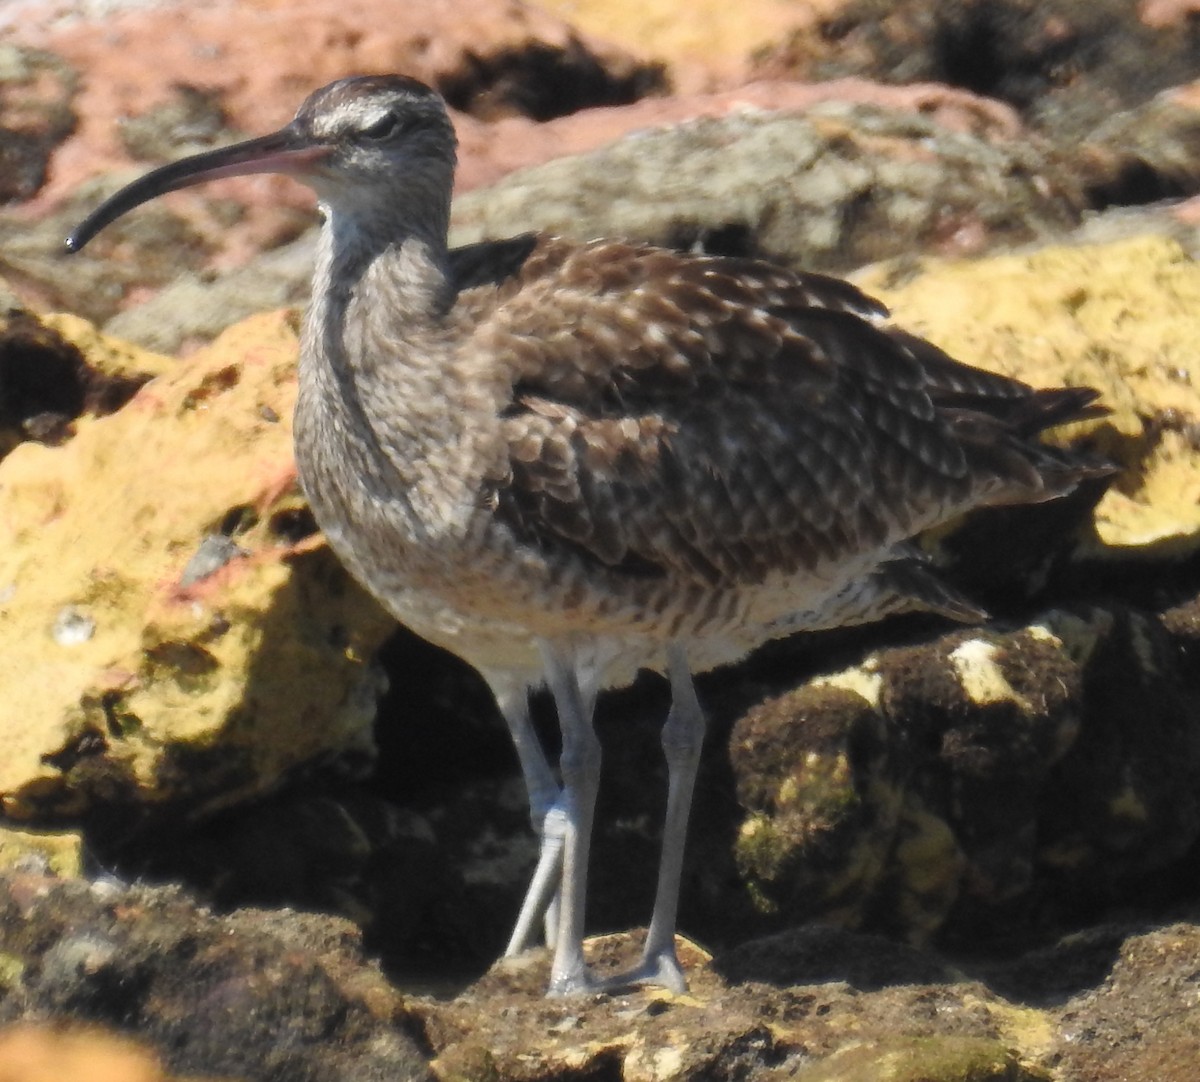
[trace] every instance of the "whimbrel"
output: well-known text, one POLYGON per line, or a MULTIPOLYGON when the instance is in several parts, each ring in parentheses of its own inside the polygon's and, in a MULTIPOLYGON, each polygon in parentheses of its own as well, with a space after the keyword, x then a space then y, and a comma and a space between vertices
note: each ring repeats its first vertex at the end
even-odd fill
POLYGON ((847 283, 751 260, 711 257, 610 240, 579 243, 534 234, 450 251, 447 238, 456 141, 444 102, 424 84, 397 75, 343 79, 313 93, 281 131, 165 165, 118 192, 84 221, 66 243, 73 252, 119 215, 164 192, 218 177, 265 171, 291 174, 314 189, 325 215, 302 345, 294 432, 300 477, 318 523, 347 568, 406 625, 470 662, 488 680, 514 737, 543 850, 508 950, 524 949, 549 908, 553 994, 646 981, 684 988, 674 937, 686 827, 705 725, 690 674, 739 659, 764 642, 794 631, 862 622, 902 609, 929 609, 967 620, 980 612, 941 584, 905 543, 916 533, 973 507, 1050 500, 1104 469, 1039 441, 1043 428, 1096 413, 1090 388, 1040 390, 956 362, 932 345, 888 325, 884 308, 847 283), (643 666, 667 673, 673 697, 662 735, 669 780, 657 892, 641 965, 603 983, 585 965, 582 943, 588 852, 601 753, 590 722, 598 690, 627 682, 643 666), (528 691, 545 683, 553 694, 563 735, 558 781, 529 722, 528 691))

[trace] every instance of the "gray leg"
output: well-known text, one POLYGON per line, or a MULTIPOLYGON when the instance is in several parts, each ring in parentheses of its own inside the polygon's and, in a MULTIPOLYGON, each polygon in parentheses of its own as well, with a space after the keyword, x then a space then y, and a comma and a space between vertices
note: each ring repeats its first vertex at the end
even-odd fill
POLYGON ((505 951, 505 956, 514 956, 532 944, 534 924, 545 914, 546 943, 553 948, 557 931, 557 907, 554 897, 558 886, 562 852, 564 816, 560 804, 560 790, 531 722, 527 686, 497 681, 492 686, 499 706, 508 726, 519 759, 529 798, 531 823, 540 840, 539 858, 515 926, 505 951))
POLYGON ((576 659, 542 642, 547 679, 556 703, 562 734, 561 758, 563 830, 561 909, 548 994, 561 995, 584 991, 592 987, 582 950, 587 884, 587 865, 600 769, 600 746, 592 726, 591 714, 600 672, 580 665, 576 659))
POLYGON ((672 690, 672 703, 661 737, 668 769, 668 794, 655 903, 641 962, 634 970, 606 980, 603 986, 611 988, 637 983, 655 983, 677 992, 686 991, 686 982, 675 951, 674 938, 688 820, 700 758, 706 720, 696 696, 684 648, 675 642, 668 649, 668 672, 672 690))
POLYGON ((557 943, 560 900, 558 894, 561 881, 562 858, 566 832, 566 820, 564 808, 556 806, 544 817, 540 834, 539 858, 519 912, 517 921, 504 953, 506 958, 519 954, 532 944, 534 924, 544 915, 544 931, 547 945, 554 949, 557 943))

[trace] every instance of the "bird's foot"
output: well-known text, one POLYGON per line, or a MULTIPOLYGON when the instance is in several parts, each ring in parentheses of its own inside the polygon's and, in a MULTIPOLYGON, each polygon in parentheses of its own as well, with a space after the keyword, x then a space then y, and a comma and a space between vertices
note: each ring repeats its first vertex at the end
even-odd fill
POLYGON ((580 958, 569 966, 552 975, 547 993, 548 997, 561 997, 586 994, 616 994, 633 988, 649 986, 662 987, 675 994, 684 994, 687 990, 687 981, 673 944, 661 950, 645 954, 634 968, 606 977, 597 976, 580 958))
POLYGON ((675 994, 683 994, 687 989, 687 982, 673 945, 652 954, 645 954, 639 964, 632 969, 601 980, 593 980, 591 990, 611 993, 634 987, 651 986, 663 987, 675 994))
POLYGON ((588 968, 581 951, 567 959, 555 958, 547 991, 547 998, 558 998, 585 994, 601 990, 599 983, 588 968))

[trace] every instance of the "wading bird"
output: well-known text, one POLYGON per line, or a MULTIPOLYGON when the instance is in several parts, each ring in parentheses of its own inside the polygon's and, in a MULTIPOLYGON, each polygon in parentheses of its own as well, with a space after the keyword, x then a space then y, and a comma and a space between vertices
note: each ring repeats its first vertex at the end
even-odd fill
POLYGON ((543 850, 508 950, 523 950, 544 913, 554 950, 549 991, 560 994, 646 981, 684 988, 674 937, 687 820, 705 727, 690 674, 736 660, 766 641, 797 631, 869 621, 899 610, 928 609, 966 620, 982 614, 939 582, 905 543, 915 534, 973 507, 1050 500, 1105 468, 1039 441, 1043 428, 1096 413, 1090 388, 1040 390, 956 362, 930 344, 887 325, 885 310, 848 283, 751 260, 711 257, 610 240, 580 243, 534 234, 452 250, 446 240, 457 142, 443 100, 427 86, 402 76, 345 78, 313 93, 281 131, 167 164, 118 192, 82 223, 66 243, 75 251, 112 220, 161 193, 219 177, 258 172, 287 173, 313 188, 325 215, 300 357, 294 443, 301 480, 319 525, 344 564, 402 623, 470 662, 489 682, 514 737, 543 850), (601 755, 591 718, 598 690, 627 682, 642 667, 666 672, 673 697, 662 735, 669 780, 657 892, 642 961, 634 971, 602 982, 588 971, 582 948, 588 853, 601 755), (553 694, 563 737, 557 779, 530 724, 527 693, 545 682, 553 694))

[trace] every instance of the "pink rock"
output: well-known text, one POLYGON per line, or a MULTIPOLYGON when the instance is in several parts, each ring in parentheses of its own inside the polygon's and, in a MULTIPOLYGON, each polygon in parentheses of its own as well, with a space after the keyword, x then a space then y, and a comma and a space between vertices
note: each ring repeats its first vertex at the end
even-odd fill
POLYGON ((1144 24, 1156 29, 1162 29, 1175 26, 1183 26, 1200 12, 1200 0, 1141 0, 1138 11, 1139 17, 1144 24))
MULTIPOLYGON (((202 3, 174 1, 110 12, 101 19, 51 17, 55 4, 26 5, 4 18, 10 41, 56 52, 84 73, 78 100, 79 131, 57 154, 39 203, 52 205, 89 177, 128 161, 117 134, 120 121, 166 102, 176 84, 184 83, 218 93, 232 124, 249 132, 265 131, 287 122, 306 93, 336 78, 357 73, 401 71, 426 81, 459 69, 475 54, 522 50, 536 44, 552 49, 584 46, 602 61, 629 62, 619 50, 576 33, 566 22, 518 0, 471 0, 459 3, 430 0, 223 0, 202 3)), ((304 199, 296 188, 260 179, 229 183, 250 204, 304 199)))
POLYGON ((457 190, 465 191, 495 182, 509 172, 561 156, 589 151, 637 130, 669 126, 700 117, 720 117, 740 110, 801 111, 822 102, 833 100, 871 104, 929 115, 953 131, 971 131, 998 139, 1016 138, 1024 129, 1015 111, 1003 103, 937 84, 889 86, 861 79, 850 78, 815 85, 780 80, 758 81, 716 93, 645 99, 628 106, 590 109, 540 124, 521 117, 507 117, 486 125, 467 117, 455 117, 462 148, 457 190))

